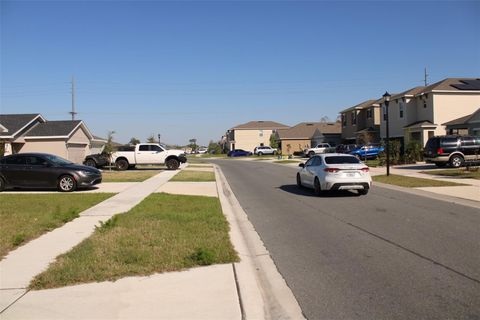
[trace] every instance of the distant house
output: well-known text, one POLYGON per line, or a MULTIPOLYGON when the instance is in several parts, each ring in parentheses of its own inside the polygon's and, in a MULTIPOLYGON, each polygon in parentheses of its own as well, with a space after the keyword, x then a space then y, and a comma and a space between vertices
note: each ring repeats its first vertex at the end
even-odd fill
POLYGON ((338 145, 341 141, 341 124, 337 122, 302 122, 290 128, 278 130, 276 133, 276 138, 279 142, 282 153, 288 154, 292 154, 295 152, 300 152, 307 148, 309 148, 319 143, 328 143, 333 146, 338 145))
POLYGON ((270 136, 275 132, 281 129, 290 128, 286 125, 271 121, 250 121, 250 122, 236 126, 227 131, 226 136, 226 145, 229 150, 238 149, 242 149, 253 152, 255 147, 260 146, 270 146, 270 136))
POLYGON ((442 124, 442 125, 446 127, 446 134, 451 135, 467 135, 480 136, 480 108, 473 113, 453 120, 442 124))
POLYGON ((378 100, 368 100, 354 106, 341 111, 341 122, 342 126, 341 131, 341 135, 343 143, 362 144, 373 142, 378 142, 380 138, 380 105, 378 100))
MULTIPOLYGON (((447 78, 438 82, 426 87, 416 87, 403 93, 392 96, 389 106, 389 125, 390 137, 399 139, 404 145, 411 141, 418 141, 423 147, 428 139, 433 136, 445 134, 445 127, 443 124, 467 114, 471 114, 477 110, 480 106, 480 79, 472 78, 447 78)), ((380 138, 386 138, 386 110, 384 101, 380 101, 382 113, 380 128, 380 138)))
POLYGON ((48 121, 39 114, 2 114, 0 117, 0 124, 8 131, 0 133, 0 142, 4 143, 5 154, 29 152, 42 152, 51 153, 67 159, 73 162, 81 163, 86 155, 90 154, 90 147, 95 139, 83 121, 79 120, 73 121, 48 121))

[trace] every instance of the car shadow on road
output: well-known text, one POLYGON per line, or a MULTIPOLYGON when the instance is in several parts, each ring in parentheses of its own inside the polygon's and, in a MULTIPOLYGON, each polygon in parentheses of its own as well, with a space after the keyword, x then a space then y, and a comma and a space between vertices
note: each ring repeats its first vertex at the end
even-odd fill
POLYGON ((400 166, 396 166, 392 167, 395 169, 408 170, 425 170, 440 169, 434 164, 422 164, 420 165, 416 165, 400 166))
POLYGON ((304 188, 300 188, 295 184, 288 185, 283 185, 277 188, 286 192, 297 195, 310 197, 331 198, 338 198, 347 197, 358 196, 358 192, 346 190, 332 191, 326 191, 322 192, 319 196, 315 195, 312 189, 304 188))

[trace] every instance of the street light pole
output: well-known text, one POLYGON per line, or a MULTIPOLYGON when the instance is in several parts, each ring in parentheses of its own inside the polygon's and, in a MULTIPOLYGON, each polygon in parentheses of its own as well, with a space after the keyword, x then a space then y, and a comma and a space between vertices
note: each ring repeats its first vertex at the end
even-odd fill
POLYGON ((387 90, 383 96, 386 109, 386 145, 387 155, 386 153, 387 176, 391 175, 390 174, 390 148, 389 137, 390 139, 389 132, 389 104, 391 96, 391 95, 387 92, 387 90))
POLYGON ((162 135, 158 134, 158 142, 160 145, 160 140, 161 136, 162 135))

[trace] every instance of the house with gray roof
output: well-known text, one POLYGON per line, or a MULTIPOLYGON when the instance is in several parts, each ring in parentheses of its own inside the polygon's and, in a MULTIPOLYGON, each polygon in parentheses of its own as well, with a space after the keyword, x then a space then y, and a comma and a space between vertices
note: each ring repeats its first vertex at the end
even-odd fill
POLYGON ((79 120, 71 121, 48 121, 39 114, 0 114, 0 125, 5 129, 0 134, 0 141, 3 145, 5 154, 28 152, 42 152, 54 154, 76 163, 82 163, 85 156, 91 153, 91 148, 93 143, 98 142, 91 133, 83 121, 79 120))
POLYGON ((341 135, 343 143, 363 144, 373 142, 378 142, 380 138, 380 105, 378 100, 370 99, 341 111, 341 135))
POLYGON ((276 139, 279 143, 281 152, 285 154, 291 154, 302 151, 320 143, 328 143, 333 147, 341 142, 341 124, 338 122, 302 122, 288 129, 281 129, 276 132, 276 139))
POLYGON ((451 135, 465 135, 480 136, 480 108, 473 113, 453 120, 442 124, 446 127, 446 134, 451 135))
POLYGON ((270 136, 278 130, 289 128, 289 126, 273 121, 251 121, 246 123, 235 126, 228 130, 226 134, 226 146, 228 150, 241 149, 253 152, 255 147, 260 146, 270 146, 270 136))

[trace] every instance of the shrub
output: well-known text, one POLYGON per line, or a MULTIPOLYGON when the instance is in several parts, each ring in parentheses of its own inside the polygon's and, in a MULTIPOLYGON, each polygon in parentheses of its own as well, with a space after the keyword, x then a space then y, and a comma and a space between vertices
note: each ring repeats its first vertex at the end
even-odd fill
POLYGON ((407 145, 405 150, 404 159, 406 163, 414 163, 418 161, 423 161, 423 149, 420 143, 416 141, 410 141, 407 145))

